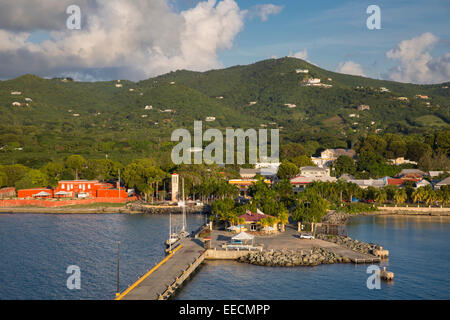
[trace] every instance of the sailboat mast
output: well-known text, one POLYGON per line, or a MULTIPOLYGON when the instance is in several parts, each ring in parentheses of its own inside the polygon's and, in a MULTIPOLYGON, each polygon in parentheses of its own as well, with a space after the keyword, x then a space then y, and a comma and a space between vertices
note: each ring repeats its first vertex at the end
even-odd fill
POLYGON ((186 221, 185 210, 186 202, 184 190, 184 178, 182 178, 182 189, 183 205, 183 212, 182 210, 183 215, 182 219, 183 225, 182 230, 185 231, 186 227, 186 221))
POLYGON ((169 218, 170 216, 169 221, 169 246, 171 252, 172 249, 172 241, 171 243, 172 236, 172 232, 171 217, 171 212, 169 212, 170 215, 169 218))

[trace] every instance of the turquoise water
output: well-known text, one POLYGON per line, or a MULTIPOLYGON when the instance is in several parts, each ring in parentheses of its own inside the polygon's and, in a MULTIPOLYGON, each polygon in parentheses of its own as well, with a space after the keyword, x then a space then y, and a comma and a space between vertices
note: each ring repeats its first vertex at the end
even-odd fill
MULTIPOLYGON (((121 268, 120 289, 123 290, 163 257, 164 242, 168 232, 168 217, 153 215, 108 215, 0 214, 0 299, 113 299, 116 288, 116 267, 117 241, 121 240, 121 268), (78 265, 81 271, 81 290, 69 290, 66 285, 67 277, 66 270, 69 265, 78 265)), ((353 218, 348 225, 348 232, 351 237, 370 242, 377 242, 391 251, 387 268, 395 273, 395 280, 392 284, 382 283, 381 290, 370 290, 366 288, 367 265, 339 264, 313 267, 277 268, 262 267, 232 262, 207 262, 179 292, 176 299, 450 299, 449 281, 450 277, 450 219, 435 217, 384 217, 367 216, 353 218)), ((191 230, 201 225, 205 221, 202 215, 188 215, 188 224, 191 230)))
POLYGON ((273 268, 242 264, 235 262, 209 262, 203 265, 201 269, 182 289, 176 299, 347 299, 450 299, 450 219, 435 217, 409 217, 366 216, 353 218, 348 225, 349 236, 363 241, 380 243, 391 252, 389 262, 382 264, 395 273, 395 281, 390 284, 382 282, 380 291, 367 289, 367 265, 339 264, 313 267, 273 268))
MULTIPOLYGON (((66 215, 50 214, 0 214, 0 299, 113 299, 116 291, 117 242, 121 240, 120 275, 120 291, 124 290, 164 256, 164 242, 168 236, 169 225, 168 216, 151 215, 85 214, 70 214, 66 215), (66 283, 69 276, 66 272, 68 265, 78 265, 81 273, 81 290, 68 290, 66 283)), ((197 228, 205 221, 203 215, 187 215, 187 223, 190 230, 197 228)), ((182 217, 178 215, 174 220, 182 217)))

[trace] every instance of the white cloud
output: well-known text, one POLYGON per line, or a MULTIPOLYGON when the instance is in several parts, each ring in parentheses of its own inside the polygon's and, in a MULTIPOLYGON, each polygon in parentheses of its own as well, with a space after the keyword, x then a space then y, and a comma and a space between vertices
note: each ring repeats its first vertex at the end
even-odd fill
POLYGON ((308 56, 307 50, 306 48, 304 49, 303 50, 296 53, 295 52, 293 56, 296 58, 304 60, 307 60, 308 56))
POLYGON ((439 40, 436 36, 428 32, 417 37, 407 40, 401 41, 397 46, 386 53, 387 58, 399 61, 399 66, 391 71, 389 77, 393 80, 403 82, 409 82, 425 84, 426 83, 438 83, 450 80, 450 53, 447 53, 442 56, 433 59, 429 52, 439 40))
POLYGON ((361 66, 361 65, 352 61, 345 61, 347 62, 342 62, 338 64, 338 66, 336 70, 337 72, 351 75, 364 76, 366 76, 365 75, 361 66))
POLYGON ((256 16, 261 18, 260 19, 265 22, 266 21, 267 21, 269 16, 278 14, 283 10, 284 6, 282 6, 271 4, 265 4, 261 5, 256 5, 250 8, 248 12, 249 16, 252 17, 256 16))
MULTIPOLYGON (((199 2, 195 7, 178 13, 173 10, 169 0, 80 0, 83 21, 81 30, 67 30, 65 20, 68 16, 63 5, 69 4, 69 0, 29 0, 33 2, 28 8, 25 0, 0 0, 0 78, 7 78, 27 73, 34 73, 44 76, 50 76, 64 74, 74 74, 81 78, 88 79, 93 76, 99 79, 112 78, 123 78, 137 80, 179 69, 187 69, 201 71, 221 67, 218 57, 219 51, 230 49, 237 34, 243 29, 247 10, 241 10, 235 0, 207 0, 199 2), (27 41, 30 34, 39 29, 50 30, 51 39, 38 44, 27 41), (40 10, 39 7, 48 8, 49 3, 55 3, 55 10, 40 10), (15 11, 20 19, 11 16, 15 11), (28 9, 20 10, 21 6, 28 9)), ((270 15, 280 12, 282 7, 271 5, 254 6, 253 13, 265 20, 270 15)))

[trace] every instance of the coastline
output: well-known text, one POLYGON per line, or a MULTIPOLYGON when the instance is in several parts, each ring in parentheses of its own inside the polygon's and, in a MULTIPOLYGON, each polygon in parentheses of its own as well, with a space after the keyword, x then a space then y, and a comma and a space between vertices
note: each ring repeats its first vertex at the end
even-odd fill
POLYGON ((48 208, 46 207, 20 207, 0 208, 0 213, 28 214, 32 213, 41 214, 118 214, 139 213, 131 210, 124 206, 122 207, 99 207, 91 208, 93 207, 81 208, 59 207, 48 208))

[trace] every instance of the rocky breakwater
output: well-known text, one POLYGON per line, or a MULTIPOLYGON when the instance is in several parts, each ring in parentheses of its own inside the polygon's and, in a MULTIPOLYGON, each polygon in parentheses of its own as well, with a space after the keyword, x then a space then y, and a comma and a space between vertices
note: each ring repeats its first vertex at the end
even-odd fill
MULTIPOLYGON (((182 208, 175 205, 156 205, 146 204, 142 202, 136 202, 132 203, 128 203, 126 207, 129 211, 134 212, 150 214, 167 214, 171 213, 174 214, 178 214, 182 213, 182 208)), ((193 213, 202 213, 209 214, 211 211, 211 207, 208 205, 203 205, 199 206, 186 206, 184 211, 188 214, 193 213)))
POLYGON ((380 245, 372 243, 367 243, 360 241, 351 239, 350 237, 332 235, 318 234, 315 238, 335 243, 339 245, 360 253, 373 255, 384 258, 389 256, 389 251, 384 249, 380 245))
POLYGON ((322 222, 332 224, 342 225, 346 223, 350 216, 350 215, 351 214, 340 211, 336 211, 332 210, 333 211, 329 211, 322 219, 322 222))
POLYGON ((278 267, 309 266, 316 266, 320 264, 348 263, 352 262, 348 257, 344 257, 322 248, 313 248, 309 250, 279 250, 271 251, 251 252, 237 259, 240 262, 263 266, 278 267))

